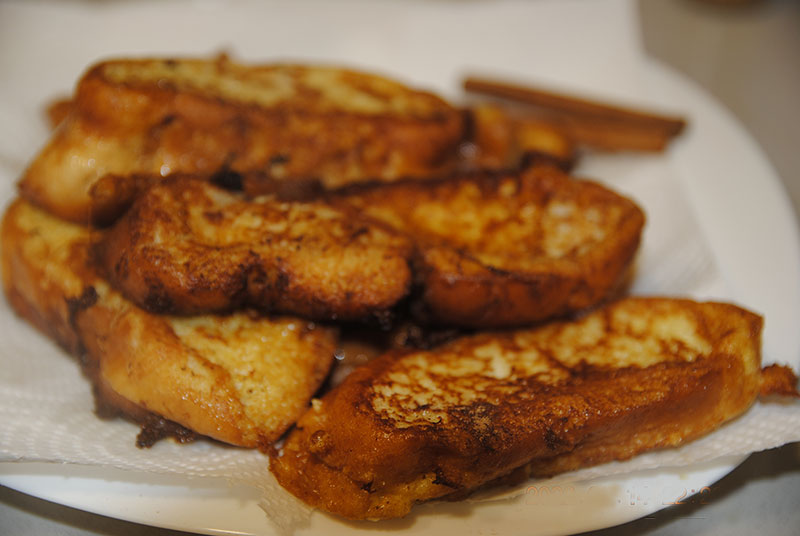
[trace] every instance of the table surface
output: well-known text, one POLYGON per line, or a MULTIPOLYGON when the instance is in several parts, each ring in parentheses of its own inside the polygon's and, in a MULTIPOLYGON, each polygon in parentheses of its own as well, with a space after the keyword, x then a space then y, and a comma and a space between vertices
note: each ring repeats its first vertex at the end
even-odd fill
MULTIPOLYGON (((800 33, 800 2, 793 0, 764 0, 749 2, 704 2, 697 0, 639 0, 644 40, 648 53, 692 78, 731 110, 747 128, 765 152, 783 181, 796 213, 800 213, 800 33)), ((712 486, 705 504, 678 505, 619 527, 588 533, 596 536, 617 535, 630 536, 711 535, 742 536, 746 535, 777 536, 797 534, 800 519, 800 443, 753 455, 730 474, 712 486)), ((0 486, 0 534, 19 535, 177 535, 182 533, 138 525, 87 513, 47 502, 0 486)))

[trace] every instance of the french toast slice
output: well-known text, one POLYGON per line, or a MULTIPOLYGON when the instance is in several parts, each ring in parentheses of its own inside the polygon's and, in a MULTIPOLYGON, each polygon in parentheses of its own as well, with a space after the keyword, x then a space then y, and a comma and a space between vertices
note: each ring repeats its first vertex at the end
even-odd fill
POLYGON ((125 180, 132 175, 166 176, 175 173, 193 173, 210 176, 216 173, 260 174, 267 181, 316 180, 328 188, 363 179, 391 180, 406 176, 428 175, 451 161, 463 136, 463 113, 438 97, 381 76, 331 66, 278 64, 242 65, 221 56, 215 59, 121 59, 105 61, 90 68, 78 82, 70 113, 26 171, 20 183, 20 191, 28 200, 69 221, 105 223, 113 220, 136 192, 125 180))
POLYGON ((709 432, 747 410, 759 395, 775 393, 797 396, 795 376, 789 368, 774 366, 760 369, 761 317, 733 305, 658 298, 629 298, 610 304, 575 321, 554 322, 538 328, 482 334, 457 339, 434 349, 387 353, 352 372, 338 387, 313 402, 270 463, 271 470, 286 489, 310 505, 352 519, 378 519, 404 516, 415 503, 440 497, 459 496, 520 469, 528 468, 533 475, 544 475, 613 460, 623 460, 648 450, 677 446, 709 432))
POLYGON ((645 220, 642 210, 632 201, 596 183, 574 179, 552 166, 537 165, 519 172, 467 174, 439 180, 398 182, 378 185, 358 185, 345 189, 330 198, 332 203, 356 208, 360 212, 408 235, 417 246, 413 267, 422 305, 419 309, 432 323, 479 328, 524 325, 567 314, 596 304, 615 292, 625 280, 638 247, 645 220))
POLYGON ((408 291, 411 281, 410 261, 412 244, 402 235, 373 222, 359 218, 355 212, 318 202, 278 201, 273 196, 249 200, 204 181, 181 177, 166 179, 146 190, 98 242, 97 257, 109 281, 128 298, 147 310, 158 313, 190 314, 236 310, 242 306, 252 306, 265 311, 295 314, 315 320, 358 320, 387 317, 389 311, 408 291))
POLYGON ((24 318, 80 358, 86 374, 92 381, 100 411, 117 410, 146 425, 155 415, 198 433, 234 445, 249 447, 264 446, 277 439, 300 416, 330 369, 337 343, 337 330, 294 317, 267 317, 251 311, 188 317, 161 316, 148 313, 126 300, 95 272, 90 262, 90 243, 100 232, 61 220, 18 198, 7 210, 1 226, 2 251, 0 257, 4 290, 12 307, 24 318))
POLYGON ((498 105, 487 103, 474 103, 467 110, 470 135, 462 150, 466 166, 478 169, 512 169, 524 165, 530 161, 546 161, 568 171, 578 159, 575 145, 565 134, 547 122, 510 113, 498 105))

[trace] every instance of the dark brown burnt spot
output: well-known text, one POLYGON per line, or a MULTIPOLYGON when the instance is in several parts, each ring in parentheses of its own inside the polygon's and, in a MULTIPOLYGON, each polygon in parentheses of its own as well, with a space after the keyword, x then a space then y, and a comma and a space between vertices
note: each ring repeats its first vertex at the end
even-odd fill
POLYGON ((565 443, 552 428, 547 428, 545 431, 544 438, 547 448, 553 451, 559 451, 564 450, 561 448, 565 443))
POLYGON ((245 285, 252 293, 257 295, 264 292, 269 286, 269 278, 263 266, 259 264, 254 264, 248 267, 240 267, 240 270, 244 270, 246 277, 245 285))
POLYGON ((76 322, 77 316, 80 312, 87 309, 95 304, 98 299, 98 294, 93 286, 89 286, 84 289, 81 295, 75 298, 67 298, 66 303, 70 325, 74 327, 76 322))
POLYGON ((174 122, 177 118, 178 117, 174 114, 166 114, 161 120, 158 126, 161 127, 165 127, 169 125, 174 122))
POLYGON ((118 280, 123 280, 128 278, 130 274, 129 263, 127 255, 122 255, 119 259, 115 264, 113 268, 113 272, 118 280))
POLYGON ((226 166, 214 173, 210 178, 210 182, 214 185, 229 191, 240 191, 243 189, 244 181, 244 177, 239 173, 230 169, 226 166))
POLYGON ((171 437, 181 444, 192 442, 198 438, 196 433, 172 421, 170 421, 158 415, 150 413, 141 424, 141 429, 136 439, 136 446, 139 448, 151 448, 155 443, 164 438, 171 437))
MULTIPOLYGON (((277 292, 282 293, 288 290, 290 283, 290 277, 288 273, 283 269, 279 269, 274 279, 273 286, 274 291, 277 292)), ((280 263, 283 261, 280 257, 275 259, 280 263)))
POLYGON ((495 428, 497 408, 489 402, 479 401, 468 405, 454 408, 449 411, 452 420, 459 423, 465 428, 471 439, 477 442, 481 448, 487 451, 494 451, 500 439, 497 428, 495 428))
POLYGON ((367 323, 371 325, 375 325, 380 331, 386 332, 390 330, 394 324, 395 316, 395 311, 388 309, 379 309, 381 310, 372 311, 367 323))
POLYGON ((271 166, 287 164, 291 159, 290 155, 283 153, 276 153, 270 157, 268 161, 268 165, 271 166))
POLYGON ((166 313, 172 310, 174 306, 173 301, 169 294, 164 288, 160 281, 146 281, 147 289, 147 293, 144 299, 143 304, 145 309, 151 312, 159 314, 166 313))
MULTIPOLYGON (((237 269, 230 274, 228 278, 220 278, 219 281, 210 282, 204 287, 213 288, 224 293, 229 299, 229 309, 233 310, 238 308, 247 302, 253 288, 259 288, 254 285, 254 281, 262 277, 263 272, 258 265, 254 264, 258 261, 251 256, 255 254, 250 251, 250 257, 237 265, 237 269)), ((196 294, 199 289, 193 288, 191 293, 196 294)))
POLYGON ((369 228, 366 226, 360 226, 351 232, 349 238, 349 242, 353 242, 361 236, 369 233, 369 228))
POLYGON ((435 477, 433 481, 434 484, 446 486, 455 489, 462 487, 458 483, 448 479, 441 469, 437 468, 435 471, 435 477))

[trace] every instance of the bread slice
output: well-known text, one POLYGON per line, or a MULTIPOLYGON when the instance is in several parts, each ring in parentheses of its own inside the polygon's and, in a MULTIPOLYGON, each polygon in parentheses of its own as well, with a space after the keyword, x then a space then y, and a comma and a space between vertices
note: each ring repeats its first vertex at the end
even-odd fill
POLYGON ((89 261, 90 242, 99 232, 61 220, 19 199, 8 208, 1 225, 2 252, 0 257, 4 290, 13 309, 80 359, 88 376, 93 382, 101 409, 112 407, 141 422, 150 422, 154 415, 227 443, 249 447, 264 446, 275 440, 301 415, 328 372, 337 344, 336 330, 294 317, 264 317, 249 310, 221 316, 210 315, 189 317, 159 316, 146 312, 127 301, 93 270, 89 261))
POLYGON ((500 106, 488 103, 475 103, 467 109, 470 136, 462 149, 464 156, 464 164, 479 169, 513 169, 528 162, 547 161, 565 170, 572 168, 578 158, 575 146, 565 134, 550 123, 510 113, 500 106))
POLYGON ((408 235, 418 249, 413 264, 424 315, 433 323, 477 328, 524 325, 567 314, 596 304, 616 292, 625 280, 638 247, 645 219, 643 212, 634 202, 596 183, 573 179, 553 166, 535 166, 520 172, 463 175, 434 181, 403 181, 385 185, 360 185, 343 190, 332 199, 333 204, 349 206, 408 235))
POLYGON ((278 64, 241 65, 223 56, 215 59, 121 59, 105 61, 90 68, 77 85, 70 114, 29 167, 20 184, 22 195, 54 214, 72 221, 109 222, 129 201, 135 189, 125 182, 133 174, 164 176, 180 172, 210 176, 216 173, 259 173, 268 181, 317 180, 329 188, 368 178, 391 180, 405 176, 428 175, 451 161, 463 136, 463 113, 430 93, 413 89, 385 77, 331 66, 278 64))
POLYGON ((187 314, 236 310, 242 306, 252 306, 264 311, 288 313, 318 320, 359 320, 386 317, 389 311, 408 291, 411 281, 410 261, 411 244, 403 235, 361 218, 351 210, 333 207, 320 202, 283 202, 271 197, 248 200, 204 181, 183 177, 167 179, 146 190, 98 243, 98 258, 109 280, 131 300, 151 312, 187 314))
POLYGON ((522 468, 536 475, 546 475, 612 460, 624 460, 644 451, 680 445, 711 431, 747 410, 759 394, 781 393, 797 396, 795 375, 784 367, 760 368, 761 317, 733 305, 658 298, 630 298, 613 303, 578 320, 552 323, 536 329, 479 334, 455 340, 433 350, 389 353, 352 372, 339 387, 313 403, 271 462, 271 470, 286 489, 310 505, 351 519, 387 519, 405 515, 416 502, 462 494, 522 468))

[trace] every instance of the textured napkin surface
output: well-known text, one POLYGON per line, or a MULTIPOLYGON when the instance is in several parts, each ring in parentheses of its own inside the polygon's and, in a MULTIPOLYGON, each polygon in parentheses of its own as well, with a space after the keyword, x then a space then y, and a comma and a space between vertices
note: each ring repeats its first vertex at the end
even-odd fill
MULTIPOLYGON (((4 300, 0 302, 0 461, 45 461, 106 466, 136 471, 229 479, 253 484, 263 491, 263 507, 273 521, 284 528, 298 525, 308 518, 309 510, 280 489, 269 474, 264 454, 203 441, 181 446, 165 440, 145 451, 135 448, 136 426, 119 420, 100 420, 94 415, 91 391, 76 362, 15 316, 4 300)), ((735 300, 725 282, 724 267, 718 267, 671 166, 669 156, 596 155, 588 157, 577 171, 634 198, 647 212, 647 224, 631 291, 635 293, 735 300)), ((523 10, 532 29, 524 38, 534 60, 543 48, 559 42, 558 61, 545 54, 534 63, 510 65, 508 71, 538 70, 544 79, 585 88, 596 86, 621 97, 636 96, 639 46, 630 3, 610 0, 601 2, 488 2, 495 11, 483 13, 482 3, 465 3, 454 26, 470 33, 499 12, 523 10), (583 27, 588 40, 581 50, 579 40, 560 40, 568 23, 571 36, 583 27)), ((104 52, 144 51, 134 35, 113 28, 127 28, 131 20, 148 19, 149 2, 138 8, 125 2, 101 6, 93 3, 59 5, 52 32, 67 26, 88 36, 81 42, 65 40, 61 60, 40 84, 25 78, 32 70, 16 67, 7 54, 13 47, 1 45, 0 110, 5 121, 0 129, 0 199, 5 206, 14 194, 14 182, 48 133, 38 118, 46 99, 70 88, 68 84, 99 53, 92 41, 99 27, 105 27, 104 52)), ((194 54, 230 47, 261 59, 272 44, 278 52, 307 58, 317 49, 365 66, 390 65, 396 73, 407 69, 440 90, 454 92, 450 83, 459 73, 463 57, 471 57, 469 66, 488 66, 502 51, 503 43, 488 42, 473 55, 455 56, 443 49, 419 46, 426 24, 396 9, 397 35, 379 35, 365 24, 357 33, 327 49, 312 40, 301 49, 289 50, 283 41, 265 42, 271 32, 261 32, 259 42, 245 24, 219 42, 180 41, 187 34, 154 31, 151 53, 163 50, 186 52, 188 42, 194 54), (428 52, 426 65, 408 63, 409 52, 415 45, 428 52), (407 47, 406 54, 396 54, 398 38, 407 47), (372 47, 359 47, 367 40, 372 47)), ((784 404, 757 404, 750 412, 711 435, 678 449, 642 455, 628 462, 607 464, 561 477, 575 480, 661 467, 685 466, 730 455, 744 454, 800 440, 800 403, 784 404)), ((4 27, 4 39, 32 37, 12 50, 26 48, 45 54, 31 29, 45 23, 39 3, 0 5, 0 18, 19 23, 4 27)), ((193 24, 193 36, 217 34, 201 30, 216 23, 211 3, 207 11, 183 18, 193 24)), ((453 8, 453 2, 433 2, 428 8, 432 19, 438 10, 453 8)), ((230 4, 234 14, 250 4, 242 2, 230 4)), ((159 21, 177 20, 163 14, 159 21)), ((271 19, 252 17, 268 25, 271 19)), ((392 10, 390 1, 380 9, 392 10)), ((524 485, 509 494, 522 493, 524 485)), ((163 3, 167 11, 175 4, 163 3)))

